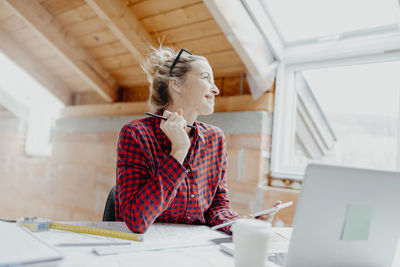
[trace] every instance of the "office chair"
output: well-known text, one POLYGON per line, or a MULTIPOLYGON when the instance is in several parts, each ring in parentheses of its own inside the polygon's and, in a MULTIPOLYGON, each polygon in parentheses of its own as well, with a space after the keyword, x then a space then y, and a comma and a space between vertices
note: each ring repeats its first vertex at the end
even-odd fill
POLYGON ((105 206, 104 210, 103 217, 102 221, 116 221, 115 214, 115 184, 111 189, 109 194, 108 195, 105 206))

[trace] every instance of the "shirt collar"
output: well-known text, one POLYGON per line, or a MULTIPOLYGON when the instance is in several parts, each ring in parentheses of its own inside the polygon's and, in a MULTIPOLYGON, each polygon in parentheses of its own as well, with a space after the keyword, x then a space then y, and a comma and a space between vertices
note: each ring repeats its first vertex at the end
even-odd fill
POLYGON ((205 143, 204 134, 204 130, 201 126, 199 122, 195 121, 194 123, 195 129, 195 136, 198 136, 202 142, 204 145, 205 143))

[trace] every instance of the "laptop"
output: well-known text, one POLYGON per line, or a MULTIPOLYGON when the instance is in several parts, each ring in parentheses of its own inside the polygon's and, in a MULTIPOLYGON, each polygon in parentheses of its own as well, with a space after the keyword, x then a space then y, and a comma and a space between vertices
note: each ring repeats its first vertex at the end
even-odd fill
POLYGON ((391 266, 395 255, 400 235, 400 173, 396 172, 314 164, 310 164, 307 168, 302 190, 298 202, 293 225, 293 232, 285 263, 285 267, 360 266, 391 266))
MULTIPOLYGON (((291 267, 305 267, 374 266, 391 266, 395 255, 400 235, 400 172, 395 172, 316 164, 310 164, 307 168, 302 190, 298 200, 288 252, 270 251, 268 260, 280 266, 291 267)), ((221 248, 233 255, 233 244, 222 244, 221 248)))
POLYGON ((15 223, 5 222, 0 221, 0 266, 57 266, 62 262, 63 256, 61 253, 52 246, 44 242, 38 238, 28 230, 22 227, 17 226, 15 223))

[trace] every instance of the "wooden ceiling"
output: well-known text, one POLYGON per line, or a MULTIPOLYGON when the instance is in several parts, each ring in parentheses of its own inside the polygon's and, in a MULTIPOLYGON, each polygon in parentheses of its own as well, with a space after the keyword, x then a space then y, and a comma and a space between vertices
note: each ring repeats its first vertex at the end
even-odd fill
POLYGON ((67 105, 100 103, 142 101, 148 97, 147 81, 144 73, 139 66, 149 49, 147 44, 157 45, 161 39, 164 45, 187 49, 208 59, 213 69, 217 86, 221 89, 221 95, 237 95, 241 92, 247 94, 249 90, 245 76, 246 68, 203 2, 198 0, 49 0, 0 0, 0 49, 39 79, 43 79, 47 82, 49 90, 63 100, 67 105))

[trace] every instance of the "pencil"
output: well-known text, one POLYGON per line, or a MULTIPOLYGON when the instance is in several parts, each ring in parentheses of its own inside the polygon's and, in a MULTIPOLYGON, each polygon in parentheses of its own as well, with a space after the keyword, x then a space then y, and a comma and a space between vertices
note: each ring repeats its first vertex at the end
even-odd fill
MULTIPOLYGON (((153 113, 147 112, 144 113, 150 116, 164 120, 167 120, 167 118, 153 113)), ((187 127, 194 129, 195 129, 195 126, 191 125, 187 125, 187 127)))

